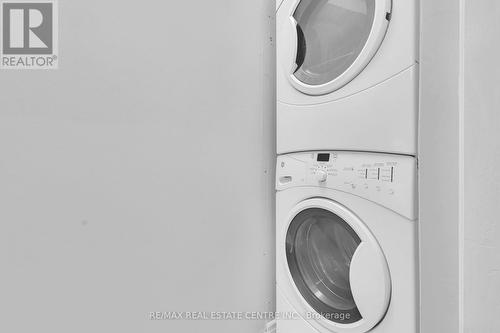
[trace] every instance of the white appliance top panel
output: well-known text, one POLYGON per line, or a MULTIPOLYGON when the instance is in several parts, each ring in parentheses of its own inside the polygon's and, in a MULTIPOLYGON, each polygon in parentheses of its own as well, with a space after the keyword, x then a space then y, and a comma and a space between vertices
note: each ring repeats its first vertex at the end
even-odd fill
POLYGON ((411 220, 417 219, 417 162, 414 157, 402 155, 350 152, 326 152, 312 152, 289 154, 278 157, 277 166, 276 190, 280 191, 297 187, 313 187, 333 189, 349 193, 381 205, 411 220))

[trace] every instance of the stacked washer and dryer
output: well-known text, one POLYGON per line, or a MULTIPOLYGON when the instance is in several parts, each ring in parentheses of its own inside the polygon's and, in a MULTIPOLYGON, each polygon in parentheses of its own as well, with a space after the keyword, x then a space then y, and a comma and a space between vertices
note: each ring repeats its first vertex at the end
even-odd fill
POLYGON ((277 173, 277 333, 401 333, 414 333, 418 331, 418 215, 417 196, 418 71, 418 0, 277 0, 277 140, 278 150, 277 173))

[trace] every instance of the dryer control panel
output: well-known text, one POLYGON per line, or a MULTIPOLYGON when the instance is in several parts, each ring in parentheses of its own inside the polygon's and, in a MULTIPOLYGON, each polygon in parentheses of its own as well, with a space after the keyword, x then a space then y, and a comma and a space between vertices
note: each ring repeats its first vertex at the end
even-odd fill
POLYGON ((300 153, 285 155, 278 157, 277 172, 277 190, 280 191, 295 187, 314 187, 334 189, 356 195, 384 206, 411 219, 416 219, 417 185, 417 172, 416 159, 410 156, 370 153, 344 152, 312 152, 310 153, 300 153))

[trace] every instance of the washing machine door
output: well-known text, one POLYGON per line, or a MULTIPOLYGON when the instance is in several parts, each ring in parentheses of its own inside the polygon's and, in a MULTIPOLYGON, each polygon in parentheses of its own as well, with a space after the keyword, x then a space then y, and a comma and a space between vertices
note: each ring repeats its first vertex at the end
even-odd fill
POLYGON ((284 22, 278 23, 286 26, 278 28, 278 44, 286 43, 289 47, 284 51, 285 59, 282 59, 286 73, 293 86, 304 93, 312 95, 320 95, 332 92, 342 87, 353 79, 363 70, 373 57, 381 45, 387 30, 391 13, 392 0, 284 0, 281 10, 286 12, 284 22))
POLYGON ((311 199, 298 205, 290 221, 286 236, 286 257, 291 278, 303 302, 304 308, 311 318, 335 332, 367 332, 380 322, 387 311, 390 302, 391 284, 388 266, 382 250, 374 237, 364 224, 352 213, 344 207, 328 199, 311 199))

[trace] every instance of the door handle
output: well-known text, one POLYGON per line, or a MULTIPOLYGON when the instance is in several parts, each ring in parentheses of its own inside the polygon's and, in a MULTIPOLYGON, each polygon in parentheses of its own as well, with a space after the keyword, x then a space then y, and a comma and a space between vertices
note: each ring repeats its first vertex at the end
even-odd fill
MULTIPOLYGON (((290 72, 291 74, 295 73, 300 66, 297 63, 299 59, 298 58, 299 38, 299 34, 298 30, 299 28, 302 33, 302 30, 298 24, 294 17, 290 17, 290 29, 289 27, 290 33, 289 32, 290 38, 290 58, 291 62, 290 67, 290 72)), ((303 32, 302 34, 302 39, 303 37, 303 32)))

